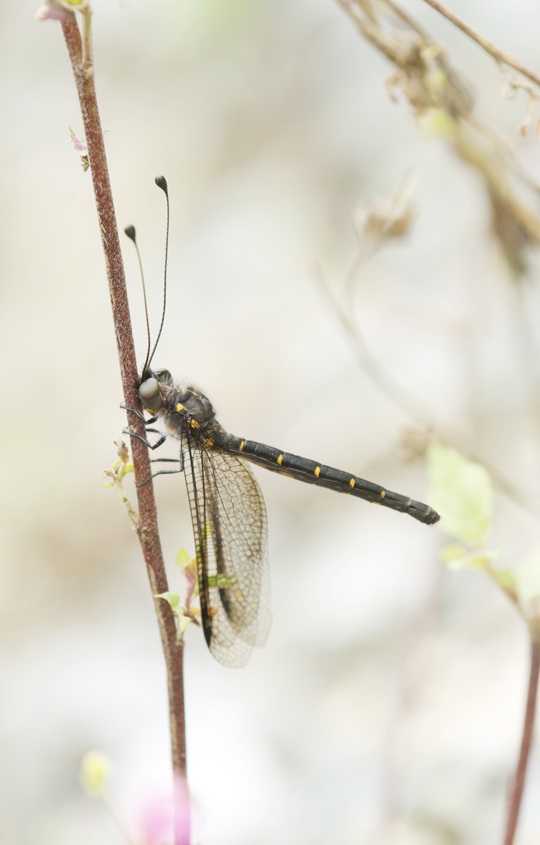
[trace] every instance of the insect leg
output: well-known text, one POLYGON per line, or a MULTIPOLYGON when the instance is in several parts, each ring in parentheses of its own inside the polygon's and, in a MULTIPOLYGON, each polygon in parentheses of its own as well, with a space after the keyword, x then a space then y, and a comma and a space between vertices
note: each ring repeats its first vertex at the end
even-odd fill
POLYGON ((128 406, 121 402, 120 408, 134 414, 136 417, 145 423, 145 425, 151 424, 157 421, 158 417, 159 416, 155 415, 147 419, 144 416, 144 415, 137 410, 128 406))
POLYGON ((154 444, 150 443, 145 437, 135 432, 128 428, 129 429, 123 429, 123 434, 129 435, 131 437, 139 440, 150 449, 153 450, 157 448, 163 444, 167 438, 166 435, 162 435, 154 444))
POLYGON ((184 468, 182 460, 169 458, 160 458, 156 459, 151 459, 151 462, 166 462, 180 464, 179 469, 169 470, 160 470, 152 474, 146 479, 142 482, 136 485, 138 488, 149 482, 152 479, 160 475, 173 474, 177 474, 183 472, 184 468))

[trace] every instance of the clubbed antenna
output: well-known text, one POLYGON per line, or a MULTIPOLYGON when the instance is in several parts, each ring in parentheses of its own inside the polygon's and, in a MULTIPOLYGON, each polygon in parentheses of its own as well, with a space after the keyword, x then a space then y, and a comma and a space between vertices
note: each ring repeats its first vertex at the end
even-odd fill
POLYGON ((163 304, 161 321, 157 337, 151 353, 146 363, 144 372, 149 368, 159 342, 162 332, 164 324, 166 312, 167 280, 168 249, 169 239, 170 208, 167 181, 164 176, 156 176, 155 181, 156 185, 164 192, 166 199, 166 234, 165 251, 164 272, 163 295, 163 304))
POLYGON ((136 231, 134 225, 130 225, 124 228, 125 234, 131 239, 134 244, 139 265, 143 292, 145 316, 147 335, 147 349, 145 363, 142 371, 144 375, 147 368, 149 361, 151 343, 151 339, 149 318, 146 289, 142 262, 136 236, 136 231))
POLYGON ((166 310, 167 278, 169 231, 170 212, 168 190, 166 179, 162 176, 156 176, 155 181, 156 185, 164 192, 166 199, 166 236, 164 270, 163 303, 161 322, 155 343, 151 352, 151 340, 150 325, 145 282, 144 275, 140 253, 136 237, 136 231, 134 225, 127 226, 124 230, 125 234, 131 239, 135 246, 140 272, 143 292, 147 338, 147 350, 144 365, 142 371, 142 379, 146 377, 150 369, 150 365, 158 345, 164 325, 166 310))

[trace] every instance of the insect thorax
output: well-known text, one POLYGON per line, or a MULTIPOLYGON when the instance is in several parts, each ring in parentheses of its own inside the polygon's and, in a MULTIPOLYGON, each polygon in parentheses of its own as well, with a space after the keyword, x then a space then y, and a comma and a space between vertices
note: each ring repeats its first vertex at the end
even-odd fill
POLYGON ((211 434, 217 424, 215 417, 216 412, 209 399, 193 387, 189 387, 184 389, 175 387, 171 389, 166 398, 164 409, 165 424, 170 433, 178 437, 182 430, 188 428, 194 431, 211 434))

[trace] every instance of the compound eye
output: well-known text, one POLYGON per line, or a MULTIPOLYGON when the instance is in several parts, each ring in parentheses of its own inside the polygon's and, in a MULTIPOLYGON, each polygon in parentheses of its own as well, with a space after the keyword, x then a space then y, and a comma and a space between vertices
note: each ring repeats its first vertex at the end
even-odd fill
POLYGON ((163 402, 160 391, 159 381, 155 378, 151 377, 142 382, 139 388, 139 396, 145 408, 155 411, 159 410, 162 406, 163 402))
POLYGON ((157 378, 160 382, 172 387, 173 385, 173 379, 171 374, 168 370, 164 369, 162 370, 158 370, 155 374, 157 378))

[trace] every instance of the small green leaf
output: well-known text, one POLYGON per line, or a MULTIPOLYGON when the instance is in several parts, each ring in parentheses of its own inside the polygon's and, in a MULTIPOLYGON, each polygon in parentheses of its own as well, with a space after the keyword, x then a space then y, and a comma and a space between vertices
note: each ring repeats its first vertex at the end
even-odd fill
POLYGON ((483 551, 475 553, 469 553, 468 558, 468 568, 483 569, 487 569, 495 558, 496 558, 498 554, 487 551, 483 551))
POLYGON ((160 598, 168 602, 172 610, 177 622, 177 632, 179 640, 181 640, 184 632, 188 625, 193 619, 192 615, 188 613, 185 606, 180 604, 180 600, 178 595, 171 592, 166 592, 155 596, 156 598, 160 598))
POLYGON ((446 563, 451 564, 455 561, 457 564, 467 556, 467 550, 464 546, 455 544, 457 545, 446 545, 441 551, 441 559, 446 563))
POLYGON ((498 556, 497 552, 485 549, 471 551, 466 546, 460 545, 448 545, 441 550, 441 558, 446 564, 448 568, 454 571, 461 571, 465 569, 487 569, 490 565, 498 556))
POLYGON ((431 486, 431 498, 435 507, 441 514, 440 527, 453 538, 473 547, 482 545, 491 524, 493 491, 490 477, 483 467, 468 460, 455 450, 443 446, 433 442, 428 449, 428 469, 431 486))
POLYGON ((155 597, 165 600, 169 604, 172 609, 176 611, 180 604, 180 599, 178 595, 169 591, 167 591, 161 594, 157 594, 155 597))
POLYGON ((176 557, 176 564, 180 567, 184 568, 190 564, 192 560, 192 556, 188 553, 185 547, 180 547, 176 557))
POLYGON ((180 638, 182 637, 184 632, 189 624, 193 621, 192 617, 181 611, 177 612, 178 626, 178 634, 180 638))
POLYGON ((448 568, 453 571, 461 571, 470 567, 470 560, 467 548, 463 546, 447 546, 441 550, 441 558, 448 568))

